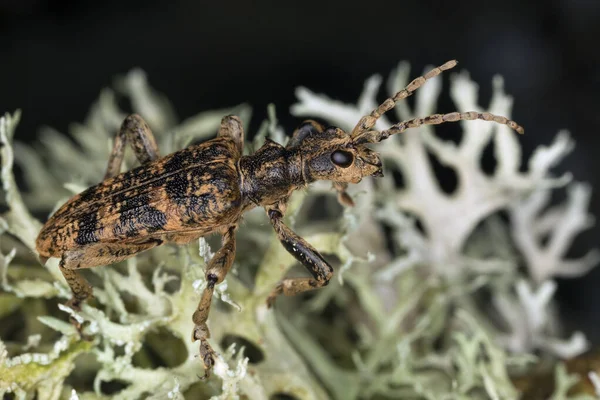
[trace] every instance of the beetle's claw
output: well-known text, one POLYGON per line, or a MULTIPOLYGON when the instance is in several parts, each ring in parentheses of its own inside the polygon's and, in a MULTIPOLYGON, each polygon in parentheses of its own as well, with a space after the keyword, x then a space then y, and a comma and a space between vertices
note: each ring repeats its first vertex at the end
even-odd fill
POLYGON ((204 364, 205 372, 203 376, 199 377, 199 379, 204 380, 208 379, 210 376, 212 368, 214 367, 216 354, 206 339, 202 339, 200 342, 200 356, 204 364))
POLYGON ((203 362, 205 370, 204 376, 197 376, 201 380, 205 380, 209 378, 212 369, 215 363, 215 358, 216 354, 210 345, 207 339, 210 337, 210 333, 205 323, 201 323, 203 324, 196 325, 192 332, 192 342, 199 340, 200 342, 199 351, 199 355, 203 362))
POLYGON ((277 296, 283 293, 283 287, 281 283, 280 282, 270 294, 266 300, 267 308, 272 308, 274 305, 276 301, 277 296))
POLYGON ((267 306, 269 309, 273 307, 276 301, 276 299, 277 295, 271 295, 267 298, 266 302, 267 306))

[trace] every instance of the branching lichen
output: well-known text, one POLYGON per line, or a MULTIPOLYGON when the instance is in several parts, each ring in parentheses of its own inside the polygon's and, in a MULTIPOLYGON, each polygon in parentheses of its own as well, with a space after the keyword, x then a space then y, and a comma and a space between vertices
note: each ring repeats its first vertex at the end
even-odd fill
MULTIPOLYGON (((170 398, 267 399, 279 394, 301 399, 401 398, 406 399, 515 399, 520 395, 512 375, 528 371, 537 355, 570 358, 584 351, 588 343, 579 331, 564 341, 551 299, 555 289, 553 277, 582 275, 599 261, 597 249, 580 259, 565 258, 572 239, 594 221, 587 214, 589 187, 551 174, 551 169, 574 145, 563 133, 549 147, 540 147, 529 160, 526 173, 520 170, 521 152, 516 135, 506 127, 472 121, 462 123, 463 134, 459 144, 441 139, 426 125, 394 137, 377 147, 383 158, 388 177, 376 182, 368 179, 350 189, 357 206, 341 211, 327 182, 293 195, 286 218, 292 226, 337 266, 337 278, 326 288, 299 298, 279 298, 274 311, 266 308, 265 299, 276 283, 297 264, 276 239, 260 209, 248 213, 238 235, 238 249, 233 269, 215 293, 216 299, 209 320, 213 345, 220 355, 211 378, 203 382, 197 377, 203 373, 197 346, 189 338, 193 326, 191 318, 205 283, 203 269, 211 255, 210 238, 190 247, 162 246, 120 264, 86 271, 94 286, 94 300, 77 313, 60 305, 71 295, 53 259, 42 268, 37 262, 33 243, 41 225, 30 212, 49 211, 102 177, 113 134, 126 114, 118 108, 114 89, 105 89, 84 123, 72 126, 71 139, 48 128, 34 147, 13 141, 20 113, 0 118, 3 194, 8 211, 0 221, 0 394, 11 392, 24 399, 170 398), (431 157, 453 170, 459 180, 456 189, 447 194, 441 187, 431 157), (13 173, 13 146, 29 190, 22 195, 17 189, 13 173), (494 145, 496 166, 492 174, 484 173, 480 164, 485 147, 494 145), (568 195, 565 205, 547 208, 552 190, 566 186, 568 195), (90 341, 82 341, 67 320, 69 314, 83 322, 90 341), (316 207, 324 210, 317 221, 311 214, 316 207), (402 174, 405 185, 398 185, 393 175, 402 174)), ((251 111, 246 105, 203 113, 179 124, 169 103, 149 87, 142 71, 134 71, 116 82, 117 92, 131 100, 132 109, 143 116, 154 131, 163 154, 213 136, 223 115, 234 112, 248 123, 251 111)), ((347 130, 374 107, 382 78, 370 77, 356 105, 343 104, 299 87, 292 113, 298 116, 320 117, 347 130)), ((417 92, 414 113, 405 101, 396 107, 396 116, 402 119, 434 113, 441 82, 437 77, 417 92)), ((453 76, 450 92, 459 110, 484 110, 477 102, 477 87, 464 72, 453 76)), ((286 137, 272 107, 248 151, 261 145, 265 137, 283 143, 286 137)), ((504 93, 501 79, 496 77, 489 112, 509 116, 512 100, 504 93)), ((564 398, 577 379, 558 368, 555 398, 564 398)), ((401 64, 388 81, 388 92, 394 93, 408 81, 408 65, 401 64)), ((378 121, 378 130, 392 124, 385 116, 378 121)), ((134 166, 134 157, 127 155, 126 167, 134 166)))

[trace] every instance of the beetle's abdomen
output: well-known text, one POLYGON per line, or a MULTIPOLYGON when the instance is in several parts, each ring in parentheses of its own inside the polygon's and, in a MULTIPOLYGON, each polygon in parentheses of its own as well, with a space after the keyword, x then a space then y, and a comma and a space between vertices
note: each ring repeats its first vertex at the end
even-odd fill
POLYGON ((76 196, 64 205, 54 214, 40 232, 36 243, 39 253, 45 257, 59 257, 65 251, 98 242, 142 241, 146 238, 160 237, 171 232, 194 231, 205 235, 238 219, 242 203, 236 166, 227 153, 229 141, 216 139, 211 147, 210 142, 175 153, 153 163, 149 163, 101 183, 76 196), (112 194, 107 193, 107 187, 114 187, 115 181, 125 182, 124 175, 148 177, 141 184, 126 186, 112 194), (151 170, 157 172, 153 179, 151 170), (191 155, 196 162, 190 163, 191 155))

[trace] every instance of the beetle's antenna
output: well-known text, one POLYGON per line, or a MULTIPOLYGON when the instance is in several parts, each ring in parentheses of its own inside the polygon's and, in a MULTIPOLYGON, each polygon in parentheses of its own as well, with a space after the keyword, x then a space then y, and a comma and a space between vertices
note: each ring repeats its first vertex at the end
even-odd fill
POLYGON ((391 126, 390 128, 382 131, 368 131, 358 136, 354 139, 354 143, 358 144, 369 143, 377 143, 388 138, 389 136, 403 132, 408 129, 414 128, 423 125, 436 125, 448 122, 454 122, 464 120, 481 120, 494 122, 500 124, 506 125, 513 129, 520 134, 524 134, 524 128, 515 122, 505 117, 492 114, 491 113, 470 111, 461 113, 455 112, 444 114, 436 114, 421 118, 415 118, 400 122, 391 126))
POLYGON ((385 113, 393 108, 397 102, 408 97, 428 80, 440 74, 444 71, 451 69, 457 65, 457 60, 451 60, 431 70, 424 75, 420 76, 415 79, 403 89, 395 94, 394 96, 387 99, 368 115, 361 118, 361 119, 353 129, 351 135, 354 138, 372 129, 379 118, 385 113))

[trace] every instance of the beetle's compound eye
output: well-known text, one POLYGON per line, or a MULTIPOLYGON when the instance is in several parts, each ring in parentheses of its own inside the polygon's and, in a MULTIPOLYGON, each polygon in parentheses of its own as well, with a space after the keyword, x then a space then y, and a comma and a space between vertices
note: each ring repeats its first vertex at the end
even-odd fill
POLYGON ((331 159, 334 164, 338 166, 343 168, 347 168, 351 165, 352 165, 354 158, 352 153, 346 151, 340 150, 335 150, 331 155, 331 159))

